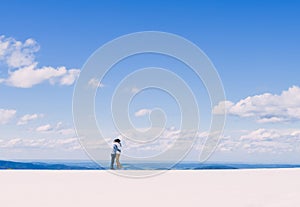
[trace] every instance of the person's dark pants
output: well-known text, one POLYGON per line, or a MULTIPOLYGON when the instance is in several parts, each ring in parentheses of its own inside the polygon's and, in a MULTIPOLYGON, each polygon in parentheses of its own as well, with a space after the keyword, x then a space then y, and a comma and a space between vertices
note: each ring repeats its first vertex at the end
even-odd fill
POLYGON ((116 154, 111 154, 111 162, 110 169, 114 169, 114 163, 116 158, 116 154))

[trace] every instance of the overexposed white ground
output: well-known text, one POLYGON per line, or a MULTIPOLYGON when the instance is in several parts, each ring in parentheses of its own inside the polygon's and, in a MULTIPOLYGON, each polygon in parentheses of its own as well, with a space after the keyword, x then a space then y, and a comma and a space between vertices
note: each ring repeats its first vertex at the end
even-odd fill
POLYGON ((225 206, 232 207, 300 207, 300 169, 261 169, 259 170, 223 170, 201 171, 169 171, 161 175, 144 179, 132 179, 120 177, 109 173, 105 171, 16 171, 8 170, 0 171, 0 205, 4 207, 72 207, 98 207, 105 206, 133 207, 137 206, 141 207, 150 206, 157 207, 164 206, 168 207, 175 206, 198 207, 203 206, 208 207, 215 206, 221 207, 225 206))

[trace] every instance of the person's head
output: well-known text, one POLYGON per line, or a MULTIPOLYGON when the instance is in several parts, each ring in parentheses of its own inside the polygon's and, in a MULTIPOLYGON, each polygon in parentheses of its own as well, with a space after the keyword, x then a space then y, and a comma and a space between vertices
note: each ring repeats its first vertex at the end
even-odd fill
POLYGON ((120 143, 122 141, 119 139, 115 139, 114 142, 120 143))

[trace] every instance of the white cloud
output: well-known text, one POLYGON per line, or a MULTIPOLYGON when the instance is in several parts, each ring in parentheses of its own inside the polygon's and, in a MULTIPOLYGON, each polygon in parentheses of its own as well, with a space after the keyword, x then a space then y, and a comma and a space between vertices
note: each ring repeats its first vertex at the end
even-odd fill
POLYGON ((65 129, 61 129, 57 131, 59 134, 64 135, 74 135, 75 137, 75 133, 76 134, 74 129, 72 128, 67 128, 65 129))
POLYGON ((61 85, 69 85, 73 84, 73 83, 79 75, 79 70, 74 69, 68 70, 64 67, 52 68, 54 67, 47 67, 37 68, 37 63, 34 63, 34 64, 24 67, 14 71, 9 71, 9 76, 6 80, 2 80, 7 85, 22 88, 30 88, 34 86, 43 82, 48 81, 52 84, 58 83, 61 85))
POLYGON ((240 143, 239 141, 235 139, 231 136, 223 136, 220 140, 216 149, 216 151, 225 152, 231 152, 235 150, 239 149, 240 143))
MULTIPOLYGON (((292 152, 295 153, 300 153, 300 129, 269 129, 262 128, 251 131, 241 131, 236 134, 231 131, 230 135, 222 136, 218 145, 215 152, 243 152, 253 154, 251 153, 256 153, 279 154, 292 152)), ((198 133, 197 137, 199 140, 204 139, 208 136, 208 132, 201 132, 203 133, 198 133)), ((198 145, 195 145, 194 149, 201 150, 203 146, 204 142, 203 142, 198 145)))
POLYGON ((263 153, 267 153, 280 154, 286 152, 298 151, 299 149, 298 147, 300 143, 300 129, 269 129, 261 128, 250 132, 240 137, 240 147, 250 153, 254 153, 256 152, 263 153))
POLYGON ((5 38, 4 36, 0 36, 0 59, 6 63, 10 68, 17 68, 30 65, 34 62, 35 58, 35 54, 40 48, 36 41, 32 39, 28 39, 23 43, 12 38, 5 38))
POLYGON ((152 110, 148 109, 142 109, 138 110, 136 113, 135 111, 135 116, 138 117, 144 116, 150 114, 152 110))
POLYGON ((292 140, 294 141, 299 139, 300 141, 300 130, 294 129, 269 129, 261 128, 250 132, 245 135, 241 136, 241 140, 254 140, 258 141, 265 140, 271 141, 269 140, 281 140, 279 139, 286 141, 292 140))
POLYGON ((272 129, 268 129, 260 128, 245 135, 241 136, 241 140, 257 140, 257 141, 261 140, 274 139, 279 138, 283 135, 287 135, 289 134, 284 134, 278 130, 272 129))
MULTIPOLYGON (((183 146, 187 147, 187 143, 192 145, 192 142, 195 141, 198 143, 202 143, 207 137, 208 133, 198 133, 192 130, 186 131, 181 130, 174 127, 170 127, 165 129, 159 136, 159 137, 155 139, 151 138, 152 141, 146 143, 133 141, 131 138, 138 139, 134 132, 125 132, 128 137, 124 137, 121 139, 124 146, 124 151, 127 155, 132 156, 140 156, 144 157, 150 156, 150 157, 158 154, 164 151, 169 149, 176 153, 181 150, 183 146)), ((138 131, 143 131, 139 127, 138 131)), ((141 139, 142 142, 146 140, 141 139)), ((159 128, 157 131, 161 131, 159 128)))
POLYGON ((54 139, 46 139, 42 138, 36 139, 28 139, 15 138, 7 140, 2 140, 0 143, 0 148, 11 148, 15 149, 20 148, 32 148, 49 149, 53 148, 58 149, 60 149, 68 151, 80 150, 82 148, 77 138, 54 139))
POLYGON ((224 101, 222 102, 221 102, 216 106, 213 108, 213 113, 216 114, 221 114, 228 113, 230 110, 234 105, 235 104, 229 101, 224 101))
POLYGON ((61 85, 72 85, 79 75, 80 70, 76 69, 69 69, 69 70, 62 66, 56 68, 49 66, 38 67, 38 63, 35 58, 35 53, 39 51, 39 46, 36 41, 32 39, 28 39, 23 43, 12 38, 5 38, 4 36, 0 36, 0 61, 7 65, 9 69, 7 78, 1 78, 0 82, 10 86, 22 88, 29 88, 33 86, 47 81, 53 84, 57 83, 61 85))
POLYGON ((16 114, 16 110, 6 109, 0 109, 0 124, 5 124, 9 122, 12 118, 14 118, 16 114))
POLYGON ((247 151, 249 153, 256 153, 281 154, 287 152, 291 152, 293 151, 293 147, 290 143, 286 143, 282 142, 283 143, 277 142, 259 141, 254 141, 254 142, 243 144, 243 149, 247 151))
POLYGON ((89 86, 93 88, 101 88, 105 86, 97 79, 93 78, 92 78, 88 83, 89 86))
POLYGON ((245 98, 236 103, 231 102, 229 101, 221 102, 218 106, 214 107, 213 112, 215 114, 221 114, 225 109, 227 113, 231 115, 236 115, 242 117, 254 117, 258 123, 279 122, 284 122, 289 121, 300 120, 300 88, 296 86, 293 86, 279 95, 267 93, 250 97, 245 98))
POLYGON ((53 129, 51 125, 49 124, 45 124, 47 125, 43 125, 36 128, 36 131, 39 132, 48 132, 52 130, 53 129))
POLYGON ((56 125, 55 129, 58 130, 62 128, 63 124, 60 120, 56 125))
POLYGON ((43 116, 43 114, 27 114, 25 115, 18 120, 17 125, 24 125, 28 123, 28 122, 36 119, 44 117, 43 116))
POLYGON ((59 135, 62 135, 63 137, 70 136, 76 136, 76 133, 74 128, 67 128, 63 127, 63 123, 62 122, 58 122, 55 126, 48 124, 37 127, 35 130, 37 132, 45 133, 46 132, 49 134, 53 134, 60 137, 59 135))
POLYGON ((134 88, 131 88, 131 93, 135 94, 141 91, 140 90, 140 89, 136 87, 132 87, 134 88))
POLYGON ((4 36, 2 36, 4 35, 0 36, 0 59, 3 59, 9 45, 9 41, 6 41, 4 36))
MULTIPOLYGON (((278 155, 291 152, 294 153, 300 153, 300 129, 269 129, 262 128, 251 131, 241 131, 236 134, 231 131, 230 135, 222 136, 215 151, 220 153, 227 152, 239 153, 242 152, 251 154, 256 153, 276 154, 278 155)), ((204 140, 208 136, 208 132, 202 132, 197 135, 197 139, 204 140)), ((194 150, 199 150, 201 151, 204 146, 204 142, 194 146, 194 150)))
POLYGON ((1 147, 6 147, 4 148, 9 147, 13 147, 17 145, 21 142, 21 139, 17 138, 13 138, 15 139, 12 139, 4 141, 1 142, 1 147))
POLYGON ((72 85, 79 76, 80 72, 80 70, 76 69, 70 69, 70 71, 69 69, 63 77, 62 75, 62 77, 59 81, 60 84, 63 85, 72 85))

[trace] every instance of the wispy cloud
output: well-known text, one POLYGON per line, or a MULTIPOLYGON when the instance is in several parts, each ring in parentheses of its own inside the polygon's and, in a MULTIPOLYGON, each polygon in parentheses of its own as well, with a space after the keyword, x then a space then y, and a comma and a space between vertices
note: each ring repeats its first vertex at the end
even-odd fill
POLYGON ((82 148, 77 138, 71 138, 58 139, 54 139, 48 138, 49 139, 41 138, 36 139, 20 138, 15 138, 7 140, 0 140, 0 148, 4 148, 23 149, 33 148, 48 149, 59 149, 68 151, 81 150, 82 148))
POLYGON ((76 134, 74 128, 68 128, 64 127, 62 122, 59 122, 55 125, 48 124, 42 125, 40 126, 35 129, 36 132, 43 133, 53 134, 58 135, 62 135, 63 137, 68 136, 75 136, 76 134))
POLYGON ((258 123, 285 122, 289 121, 300 120, 300 88, 297 86, 293 86, 279 95, 267 93, 259 95, 253 96, 248 97, 239 101, 240 102, 234 103, 229 101, 221 102, 218 106, 214 107, 213 111, 216 115, 224 112, 224 110, 231 115, 235 115, 241 117, 251 117, 255 118, 258 123))
POLYGON ((132 87, 131 89, 131 93, 134 94, 138 93, 139 91, 140 93, 140 89, 136 87, 132 87))
POLYGON ((88 86, 89 86, 93 88, 100 88, 104 87, 104 83, 103 85, 98 79, 94 78, 90 79, 90 81, 88 82, 88 86))
POLYGON ((49 124, 45 124, 47 125, 43 125, 36 128, 36 131, 39 132, 48 132, 52 130, 53 129, 51 125, 49 124))
POLYGON ((45 115, 41 114, 27 114, 23 116, 18 120, 17 125, 24 125, 28 123, 30 121, 38 119, 39 118, 41 118, 45 115))
POLYGON ((5 124, 9 122, 9 121, 15 117, 17 111, 16 110, 8 109, 0 109, 0 124, 5 124))
POLYGON ((13 38, 7 38, 4 36, 0 36, 0 61, 7 65, 8 69, 8 77, 4 78, 0 78, 0 83, 8 85, 13 87, 26 88, 30 88, 36 85, 47 81, 52 84, 67 85, 72 85, 79 75, 80 71, 79 69, 67 69, 63 66, 57 68, 50 66, 45 66, 39 67, 35 57, 35 53, 39 51, 40 47, 37 42, 33 39, 28 39, 24 42, 18 41, 13 38))
POLYGON ((152 110, 150 109, 141 109, 137 111, 137 113, 136 111, 134 115, 137 117, 145 116, 146 115, 150 114, 152 110))

